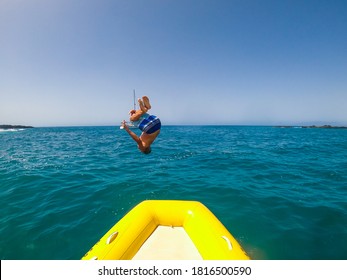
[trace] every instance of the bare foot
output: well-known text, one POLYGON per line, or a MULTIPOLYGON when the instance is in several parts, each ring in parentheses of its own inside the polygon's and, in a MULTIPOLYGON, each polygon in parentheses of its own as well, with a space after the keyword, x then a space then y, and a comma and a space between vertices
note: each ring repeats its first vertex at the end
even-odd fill
POLYGON ((149 99, 147 96, 143 96, 142 98, 144 105, 148 110, 152 108, 151 107, 149 99))
POLYGON ((141 111, 146 113, 148 110, 144 105, 142 100, 139 98, 138 100, 139 106, 141 110, 141 111))

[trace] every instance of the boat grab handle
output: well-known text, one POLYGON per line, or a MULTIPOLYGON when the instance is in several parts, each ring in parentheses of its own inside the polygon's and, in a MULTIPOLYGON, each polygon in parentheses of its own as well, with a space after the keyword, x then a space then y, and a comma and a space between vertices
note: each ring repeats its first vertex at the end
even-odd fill
POLYGON ((110 244, 111 243, 115 240, 118 235, 118 231, 117 231, 113 233, 108 237, 108 238, 106 242, 106 244, 110 244))
POLYGON ((231 241, 225 236, 220 236, 227 242, 228 246, 228 249, 230 250, 234 249, 232 247, 231 241))

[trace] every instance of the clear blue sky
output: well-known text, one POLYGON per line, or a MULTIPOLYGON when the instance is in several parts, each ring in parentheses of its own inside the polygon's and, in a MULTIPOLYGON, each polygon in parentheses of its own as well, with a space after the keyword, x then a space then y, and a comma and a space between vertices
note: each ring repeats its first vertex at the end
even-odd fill
POLYGON ((164 124, 299 124, 322 123, 347 125, 347 0, 341 0, 191 0, 0 0, 0 124, 21 124, 39 126, 90 125, 117 125, 125 118, 133 103, 132 93, 135 88, 137 96, 148 95, 152 101, 152 113, 158 115, 164 124))

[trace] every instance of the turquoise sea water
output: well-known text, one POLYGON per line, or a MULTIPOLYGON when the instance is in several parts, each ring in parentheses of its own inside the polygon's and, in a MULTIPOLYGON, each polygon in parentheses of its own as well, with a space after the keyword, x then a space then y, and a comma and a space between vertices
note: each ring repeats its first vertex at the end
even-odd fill
POLYGON ((149 155, 141 154, 126 132, 116 127, 87 127, 37 128, 20 131, 0 132, 0 191, 1 205, 0 228, 0 259, 80 259, 108 229, 136 204, 146 199, 172 199, 197 200, 205 204, 222 222, 241 244, 253 259, 347 259, 347 130, 331 129, 306 129, 263 127, 213 126, 164 126, 149 155))

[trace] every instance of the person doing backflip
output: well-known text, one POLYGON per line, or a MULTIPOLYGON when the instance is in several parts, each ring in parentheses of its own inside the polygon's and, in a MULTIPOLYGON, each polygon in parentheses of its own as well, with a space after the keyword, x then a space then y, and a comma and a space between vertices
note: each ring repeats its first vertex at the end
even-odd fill
POLYGON ((142 99, 138 99, 139 106, 140 110, 134 110, 134 109, 129 112, 130 116, 130 121, 137 125, 142 132, 139 138, 134 132, 130 130, 125 120, 123 120, 122 125, 123 127, 137 144, 140 151, 148 155, 151 151, 151 145, 159 134, 161 127, 161 122, 159 118, 153 115, 149 115, 147 112, 151 109, 149 98, 147 96, 143 96, 142 99))

